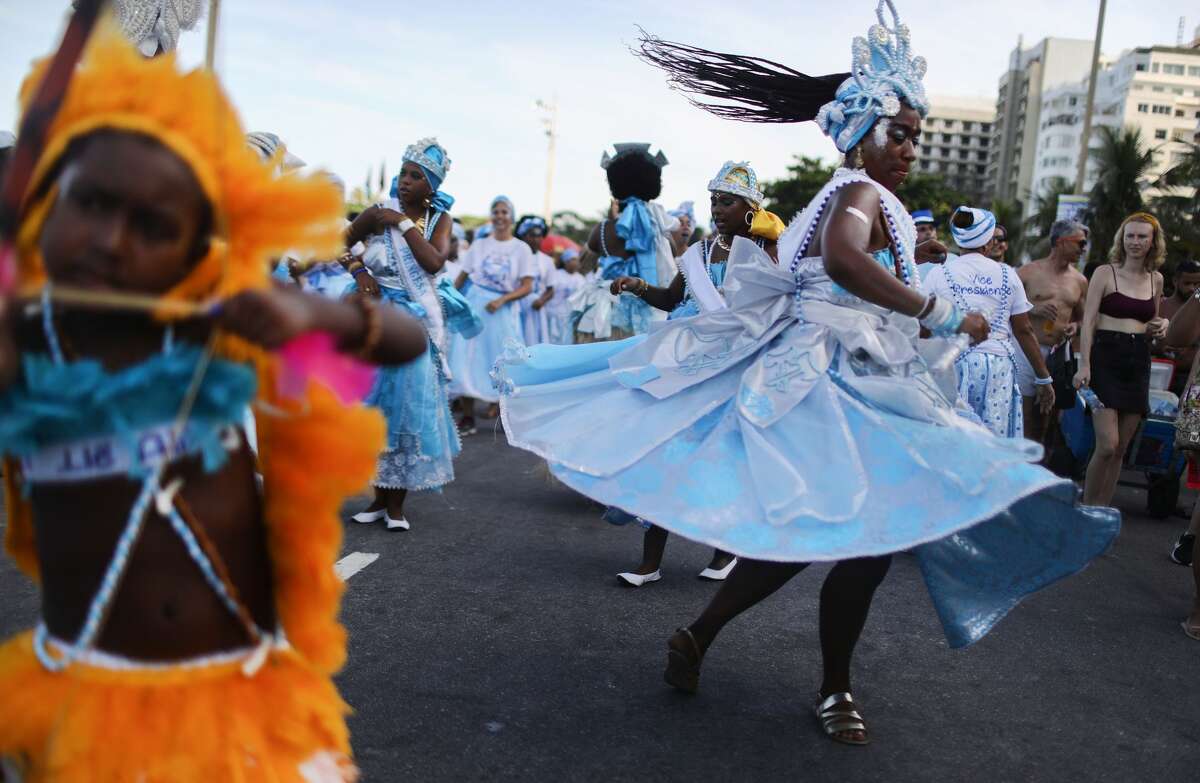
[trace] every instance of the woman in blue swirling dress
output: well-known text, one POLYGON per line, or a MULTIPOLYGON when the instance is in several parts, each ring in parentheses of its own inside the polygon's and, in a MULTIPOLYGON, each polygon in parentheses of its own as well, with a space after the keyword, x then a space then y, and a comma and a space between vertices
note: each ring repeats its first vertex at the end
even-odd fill
POLYGON ((365 209, 348 229, 347 244, 358 249, 366 242, 361 261, 351 261, 347 267, 355 282, 352 288, 379 298, 420 320, 429 338, 425 355, 406 365, 381 368, 365 402, 380 409, 388 423, 387 449, 380 455, 374 480, 375 498, 369 507, 351 518, 356 522, 367 524, 383 520, 388 531, 410 529, 403 510, 408 491, 439 489, 454 480, 453 460, 462 450, 447 398, 448 370, 447 353, 451 332, 466 340, 478 332, 478 320, 464 298, 448 281, 436 281, 449 251, 452 222, 448 211, 454 200, 439 189, 451 165, 445 150, 430 137, 406 148, 401 173, 395 178, 388 202, 365 209))
POLYGON ((509 441, 543 456, 563 483, 678 534, 736 553, 740 562, 698 619, 669 638, 666 680, 686 692, 697 689, 701 660, 724 624, 777 590, 811 561, 836 561, 821 591, 820 634, 825 673, 814 707, 821 729, 835 741, 859 745, 869 742, 866 724, 850 691, 850 661, 876 590, 895 552, 913 549, 950 645, 959 648, 982 638, 1022 597, 1078 570, 1109 546, 1120 526, 1115 509, 1078 507, 1075 486, 1037 466, 1041 447, 1020 439, 998 438, 957 405, 953 361, 965 340, 986 338, 987 320, 920 292, 913 257, 916 229, 894 193, 915 160, 926 103, 922 83, 926 63, 909 52, 909 32, 885 0, 867 39, 855 39, 853 72, 813 78, 765 61, 643 39, 642 56, 670 71, 677 85, 720 101, 711 108, 728 116, 764 121, 817 121, 847 159, 779 240, 778 266, 748 239, 734 239, 724 284, 728 308, 669 323, 645 336, 618 343, 569 347, 545 346, 509 356, 498 372, 509 441), (934 339, 917 340, 923 327, 934 339))

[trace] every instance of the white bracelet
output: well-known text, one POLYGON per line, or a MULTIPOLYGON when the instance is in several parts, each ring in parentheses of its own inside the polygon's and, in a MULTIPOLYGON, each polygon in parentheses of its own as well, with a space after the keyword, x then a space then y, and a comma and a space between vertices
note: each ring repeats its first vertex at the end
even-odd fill
POLYGON ((935 298, 931 310, 924 318, 919 321, 921 325, 931 330, 935 330, 945 324, 952 317, 953 311, 953 305, 949 300, 940 298, 935 298))
POLYGON ((362 241, 358 241, 351 247, 349 249, 350 254, 356 257, 360 257, 366 252, 366 248, 362 241))
POLYGON ((1035 386, 1048 386, 1053 384, 1053 377, 1046 377, 1044 378, 1035 378, 1033 382, 1035 386))
POLYGON ((403 235, 407 233, 408 230, 415 228, 415 224, 410 218, 406 218, 397 225, 398 231, 403 235))

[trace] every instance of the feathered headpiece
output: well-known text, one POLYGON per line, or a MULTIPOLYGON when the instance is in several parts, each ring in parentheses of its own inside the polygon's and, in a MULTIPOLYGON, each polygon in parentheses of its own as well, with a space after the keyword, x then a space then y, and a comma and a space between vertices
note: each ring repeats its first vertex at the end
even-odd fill
MULTIPOLYGON (((167 299, 201 301, 268 284, 268 260, 289 248, 310 257, 333 257, 340 248, 340 200, 334 186, 323 177, 278 176, 248 147, 238 115, 211 73, 199 70, 181 74, 173 53, 149 60, 140 56, 111 22, 104 22, 90 41, 49 129, 24 199, 28 206, 17 234, 20 279, 24 285, 41 283, 46 278, 37 240, 58 192, 52 177, 71 141, 106 128, 150 136, 187 163, 214 212, 216 231, 208 253, 179 285, 163 296, 167 299)), ((48 66, 42 60, 25 81, 20 95, 23 110, 48 66)))

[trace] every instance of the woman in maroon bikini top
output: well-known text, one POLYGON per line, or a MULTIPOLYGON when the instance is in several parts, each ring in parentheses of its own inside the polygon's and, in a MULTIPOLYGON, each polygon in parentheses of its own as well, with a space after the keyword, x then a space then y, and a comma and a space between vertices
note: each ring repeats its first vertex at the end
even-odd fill
POLYGON ((1119 292, 1116 266, 1109 266, 1112 273, 1114 290, 1102 297, 1099 306, 1099 314, 1114 318, 1125 319, 1133 319, 1146 324, 1157 316, 1157 297, 1155 293, 1156 286, 1152 277, 1152 292, 1150 297, 1146 299, 1137 299, 1119 292))

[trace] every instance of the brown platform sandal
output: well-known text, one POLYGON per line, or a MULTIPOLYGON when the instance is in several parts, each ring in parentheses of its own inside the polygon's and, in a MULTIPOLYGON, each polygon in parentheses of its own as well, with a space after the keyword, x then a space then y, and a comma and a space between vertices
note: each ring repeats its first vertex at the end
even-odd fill
POLYGON ((682 635, 690 646, 692 657, 676 649, 668 643, 668 661, 664 676, 665 681, 673 687, 686 693, 693 694, 697 691, 700 672, 700 664, 703 658, 703 654, 691 631, 685 627, 680 627, 673 635, 672 639, 682 635))
POLYGON ((824 732, 834 741, 850 745, 868 745, 870 741, 865 722, 855 706, 853 698, 849 692, 833 693, 822 701, 819 696, 815 708, 815 714, 824 732), (860 740, 847 738, 841 733, 861 730, 864 737, 860 740))

